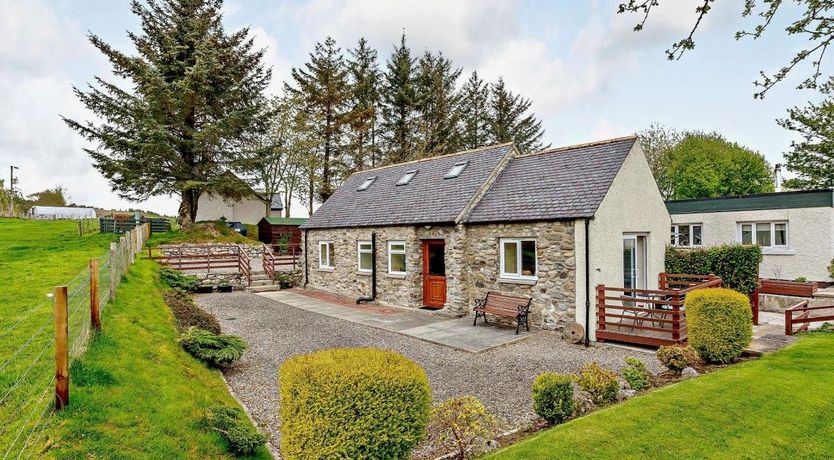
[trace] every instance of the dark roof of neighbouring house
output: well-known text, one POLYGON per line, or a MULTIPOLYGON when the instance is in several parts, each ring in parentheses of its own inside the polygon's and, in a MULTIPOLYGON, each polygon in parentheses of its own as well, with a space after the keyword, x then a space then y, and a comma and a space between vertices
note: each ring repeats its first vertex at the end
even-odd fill
POLYGON ((593 217, 618 172, 637 139, 635 135, 585 144, 558 148, 520 156, 512 160, 478 203, 465 221, 469 223, 556 220, 593 217))
POLYGON ((453 223, 469 204, 502 160, 514 150, 513 144, 500 144, 462 152, 353 173, 301 228, 332 228, 453 223), (468 164, 459 177, 446 179, 446 175, 455 164, 464 161, 468 164), (407 185, 395 185, 408 171, 419 171, 407 185), (375 181, 364 191, 357 190, 365 180, 376 176, 375 181))
POLYGON ((274 211, 279 211, 284 209, 283 199, 280 193, 276 193, 272 195, 270 203, 270 209, 274 211))
POLYGON ((754 194, 748 195, 682 200, 671 200, 666 202, 667 211, 671 214, 684 214, 722 212, 800 208, 823 207, 834 207, 834 190, 829 189, 754 194))
POLYGON ((272 217, 265 217, 261 220, 266 220, 269 224, 274 225, 297 225, 299 226, 304 224, 307 220, 307 218, 294 218, 272 217))

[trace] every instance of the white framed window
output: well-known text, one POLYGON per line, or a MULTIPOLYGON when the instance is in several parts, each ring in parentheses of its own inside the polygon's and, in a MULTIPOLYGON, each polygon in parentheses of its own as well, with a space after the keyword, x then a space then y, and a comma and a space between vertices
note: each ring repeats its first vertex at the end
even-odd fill
POLYGON ((319 269, 328 269, 332 270, 335 266, 334 261, 335 256, 334 251, 334 243, 330 241, 319 241, 319 269))
POLYGON ((454 165, 450 170, 445 177, 445 179, 455 178, 459 176, 463 172, 469 162, 465 161, 463 162, 459 162, 454 165))
POLYGON ((523 279, 533 280, 537 279, 537 248, 535 239, 511 238, 502 238, 499 240, 500 248, 500 275, 502 278, 523 279))
POLYGON ((388 273, 395 275, 402 275, 406 274, 406 259, 405 242, 401 241, 388 241, 388 273))
POLYGON ((702 232, 702 224, 698 223, 693 224, 675 224, 671 226, 671 245, 678 247, 699 247, 703 245, 702 232))
POLYGON ((358 188, 357 191, 364 191, 368 189, 374 182, 376 180, 376 176, 372 177, 366 178, 358 188))
POLYGON ((780 248, 788 248, 788 223, 783 221, 777 221, 775 222, 744 222, 738 224, 738 241, 744 244, 756 244, 765 248, 775 247, 780 248))
POLYGON ((372 245, 371 241, 360 241, 357 243, 358 265, 358 271, 364 273, 368 273, 372 272, 373 266, 373 262, 372 245))
POLYGON ((400 178, 396 184, 398 186, 406 185, 415 177, 418 172, 417 170, 413 170, 407 172, 400 178))

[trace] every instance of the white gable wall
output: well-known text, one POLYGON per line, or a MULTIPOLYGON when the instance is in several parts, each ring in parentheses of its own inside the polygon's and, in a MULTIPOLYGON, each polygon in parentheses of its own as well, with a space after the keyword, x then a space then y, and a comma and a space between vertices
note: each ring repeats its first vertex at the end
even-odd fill
POLYGON ((231 222, 235 221, 253 225, 258 223, 261 218, 265 217, 265 208, 266 204, 261 200, 254 197, 244 198, 238 201, 228 200, 224 199, 218 195, 207 192, 203 192, 198 201, 197 221, 211 221, 223 218, 231 222))
MULTIPOLYGON (((636 141, 589 225, 590 243, 590 324, 590 339, 595 340, 596 310, 595 287, 599 284, 616 287, 624 287, 623 237, 626 234, 646 235, 647 265, 645 274, 648 289, 657 289, 659 273, 664 272, 665 248, 670 239, 670 226, 671 220, 640 145, 636 141)), ((577 272, 576 287, 576 320, 585 327, 585 243, 584 220, 577 220, 575 242, 577 272)))
POLYGON ((710 246, 740 242, 738 231, 738 224, 744 222, 766 222, 783 221, 788 223, 788 248, 763 248, 764 259, 760 267, 760 276, 767 278, 794 279, 801 276, 813 281, 826 281, 830 279, 827 268, 834 255, 834 210, 829 207, 802 208, 681 214, 672 215, 672 222, 678 224, 702 224, 702 242, 704 246, 710 246))

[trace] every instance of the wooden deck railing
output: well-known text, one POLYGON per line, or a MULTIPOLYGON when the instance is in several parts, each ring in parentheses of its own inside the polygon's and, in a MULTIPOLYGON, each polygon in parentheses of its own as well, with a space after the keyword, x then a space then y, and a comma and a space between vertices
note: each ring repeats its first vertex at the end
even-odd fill
POLYGON ((831 321, 834 320, 834 305, 810 307, 807 299, 792 306, 785 310, 785 334, 789 336, 795 333, 808 331, 810 323, 817 322, 831 321), (823 313, 823 316, 811 316, 812 313, 823 313), (797 324, 801 325, 797 329, 793 328, 797 324), (794 315, 798 312, 798 316, 794 315))
POLYGON ((661 274, 659 285, 663 288, 657 290, 609 287, 602 285, 597 285, 597 324, 596 337, 599 342, 608 340, 652 346, 686 343, 687 339, 686 318, 684 304, 686 295, 693 290, 721 286, 722 280, 714 275, 661 274))
POLYGON ((300 244, 288 244, 279 244, 265 245, 265 251, 263 260, 264 266, 264 270, 268 273, 272 272, 274 278, 275 271, 283 269, 289 269, 296 270, 300 264, 300 257, 302 253, 300 244), (266 267, 269 263, 269 268, 266 267))
POLYGON ((148 247, 148 257, 157 261, 162 264, 181 271, 205 271, 210 274, 212 269, 235 269, 246 278, 247 284, 251 286, 251 262, 247 254, 235 245, 227 245, 212 244, 208 245, 178 246, 167 249, 167 255, 154 255, 152 248, 148 247))

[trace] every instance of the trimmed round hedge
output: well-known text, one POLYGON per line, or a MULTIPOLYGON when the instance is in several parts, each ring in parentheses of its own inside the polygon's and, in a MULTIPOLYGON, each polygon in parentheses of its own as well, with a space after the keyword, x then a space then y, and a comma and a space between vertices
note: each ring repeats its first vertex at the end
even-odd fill
POLYGON ((738 357, 750 343, 752 338, 752 310, 748 297, 736 291, 723 288, 697 289, 687 294, 685 301, 689 345, 696 350, 699 356, 706 361, 720 363, 727 363, 738 357))
POLYGON ((363 458, 409 459, 411 450, 424 438, 431 405, 431 392, 426 374, 418 365, 399 354, 385 350, 366 348, 343 348, 325 350, 288 359, 279 369, 281 437, 281 453, 287 459, 363 458))

